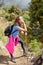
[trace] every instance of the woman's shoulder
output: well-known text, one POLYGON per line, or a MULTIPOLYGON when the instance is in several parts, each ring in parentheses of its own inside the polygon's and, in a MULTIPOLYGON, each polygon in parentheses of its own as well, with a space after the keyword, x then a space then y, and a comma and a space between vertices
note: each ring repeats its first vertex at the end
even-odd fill
POLYGON ((21 26, 15 25, 13 26, 15 27, 19 27, 21 26))
POLYGON ((13 28, 20 28, 20 26, 16 25, 15 24, 13 28))

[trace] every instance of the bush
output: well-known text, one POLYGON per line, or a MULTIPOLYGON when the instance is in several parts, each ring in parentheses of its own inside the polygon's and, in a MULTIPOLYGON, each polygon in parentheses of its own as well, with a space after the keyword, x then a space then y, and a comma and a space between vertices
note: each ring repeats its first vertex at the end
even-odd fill
POLYGON ((34 39, 33 41, 32 39, 29 45, 29 48, 30 50, 35 52, 37 56, 38 55, 41 53, 41 48, 43 48, 41 42, 37 41, 37 39, 34 39))
POLYGON ((7 41, 7 39, 4 35, 4 31, 0 26, 0 40, 2 40, 5 44, 7 41))

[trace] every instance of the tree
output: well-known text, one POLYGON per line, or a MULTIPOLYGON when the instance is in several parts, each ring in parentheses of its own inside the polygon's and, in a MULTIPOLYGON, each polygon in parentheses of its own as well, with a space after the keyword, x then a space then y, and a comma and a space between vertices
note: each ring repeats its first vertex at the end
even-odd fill
POLYGON ((40 38, 43 38, 43 0, 31 0, 29 8, 30 16, 30 22, 31 20, 30 26, 32 29, 33 36, 36 36, 37 37, 41 39, 42 42, 43 39, 40 38), (36 35, 34 35, 34 34, 35 34, 36 35))

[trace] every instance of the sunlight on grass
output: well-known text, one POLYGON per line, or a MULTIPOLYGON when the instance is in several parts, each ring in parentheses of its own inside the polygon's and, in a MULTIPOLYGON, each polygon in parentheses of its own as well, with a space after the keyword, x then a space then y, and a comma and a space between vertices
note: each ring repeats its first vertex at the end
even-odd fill
POLYGON ((42 45, 41 42, 38 42, 37 39, 34 39, 33 41, 32 39, 29 45, 29 49, 32 51, 34 51, 36 56, 41 54, 42 51, 41 50, 42 45))
POLYGON ((0 26, 0 40, 2 40, 5 44, 7 41, 7 37, 4 36, 4 31, 0 26))

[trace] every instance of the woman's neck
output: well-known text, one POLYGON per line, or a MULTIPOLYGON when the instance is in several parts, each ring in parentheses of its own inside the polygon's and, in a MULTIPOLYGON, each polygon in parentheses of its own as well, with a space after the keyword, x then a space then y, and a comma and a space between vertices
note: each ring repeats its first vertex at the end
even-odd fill
POLYGON ((18 23, 13 24, 16 25, 18 25, 18 23))

